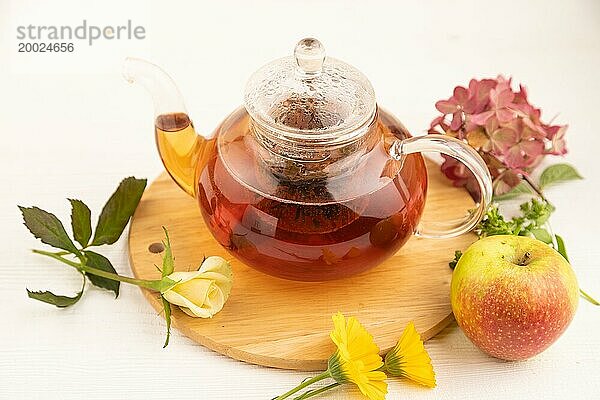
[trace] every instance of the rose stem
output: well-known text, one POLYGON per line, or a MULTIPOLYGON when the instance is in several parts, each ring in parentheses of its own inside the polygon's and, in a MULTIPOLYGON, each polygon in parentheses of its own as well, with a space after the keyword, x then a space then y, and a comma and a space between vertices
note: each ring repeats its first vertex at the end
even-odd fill
POLYGON ((78 270, 94 275, 112 280, 123 282, 154 290, 159 291, 160 280, 144 280, 131 278, 94 268, 81 263, 77 263, 67 259, 58 254, 40 250, 32 250, 34 253, 47 256, 55 259, 78 270))

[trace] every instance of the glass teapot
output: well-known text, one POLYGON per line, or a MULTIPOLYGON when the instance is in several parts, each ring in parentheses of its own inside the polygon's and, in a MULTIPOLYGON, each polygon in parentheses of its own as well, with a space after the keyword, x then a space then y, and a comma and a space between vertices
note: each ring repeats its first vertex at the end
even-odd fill
POLYGON ((179 92, 171 78, 156 65, 137 59, 126 59, 124 75, 129 82, 139 82, 149 91, 154 100, 156 141, 162 161, 173 180, 186 192, 197 199, 204 221, 217 241, 245 264, 270 275, 293 280, 317 281, 341 278, 374 267, 393 254, 414 234, 426 237, 443 238, 459 235, 471 230, 481 219, 491 200, 491 179, 485 163, 471 147, 456 139, 440 135, 413 137, 395 117, 377 105, 372 85, 362 73, 342 61, 326 56, 322 45, 317 39, 307 38, 297 43, 293 55, 270 62, 252 75, 245 90, 244 105, 225 118, 211 135, 198 135, 187 113, 179 92), (427 171, 420 152, 439 152, 453 157, 464 163, 476 177, 481 193, 479 204, 463 220, 423 224, 420 219, 424 207, 427 188, 427 171))

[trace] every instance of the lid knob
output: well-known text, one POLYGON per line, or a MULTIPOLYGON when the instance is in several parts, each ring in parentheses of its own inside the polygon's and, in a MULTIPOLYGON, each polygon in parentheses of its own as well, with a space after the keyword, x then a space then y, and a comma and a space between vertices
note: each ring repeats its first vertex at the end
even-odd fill
POLYGON ((325 50, 320 41, 314 38, 304 38, 298 42, 294 50, 294 56, 298 66, 302 72, 308 75, 319 75, 322 70, 325 57, 325 50))

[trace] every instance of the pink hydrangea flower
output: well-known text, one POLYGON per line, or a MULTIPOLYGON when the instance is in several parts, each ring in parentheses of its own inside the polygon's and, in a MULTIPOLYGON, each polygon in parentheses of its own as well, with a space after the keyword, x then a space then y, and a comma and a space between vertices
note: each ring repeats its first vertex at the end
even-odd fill
POLYGON ((463 116, 465 113, 472 112, 473 108, 471 99, 469 97, 469 91, 463 87, 459 86, 454 89, 454 95, 447 100, 438 101, 434 106, 443 114, 452 114, 452 120, 449 128, 457 132, 463 123, 463 116))
MULTIPOLYGON (((467 88, 458 85, 449 99, 439 101, 434 105, 441 114, 433 120, 427 133, 445 133, 466 141, 475 148, 486 162, 494 179, 494 190, 497 195, 508 191, 519 183, 522 176, 527 175, 541 162, 545 155, 563 155, 567 152, 564 138, 568 125, 554 125, 546 124, 541 121, 541 110, 529 104, 527 89, 520 84, 518 92, 512 89, 512 79, 499 76, 495 79, 471 80, 467 88)), ((477 186, 471 173, 461 163, 450 157, 444 157, 442 171, 457 186, 466 186, 474 195, 477 191, 477 186)))

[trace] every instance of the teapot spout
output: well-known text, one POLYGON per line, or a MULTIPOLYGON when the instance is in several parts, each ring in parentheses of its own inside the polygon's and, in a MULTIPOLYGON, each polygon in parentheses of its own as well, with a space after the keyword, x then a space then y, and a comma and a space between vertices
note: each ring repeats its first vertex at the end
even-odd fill
POLYGON ((209 150, 207 145, 210 141, 197 134, 188 115, 181 95, 176 85, 169 75, 156 65, 140 59, 128 58, 124 61, 123 76, 130 83, 140 83, 150 94, 154 104, 154 119, 156 142, 161 159, 165 168, 172 178, 185 192, 194 197, 197 189, 197 174, 202 160, 206 159, 209 150))

